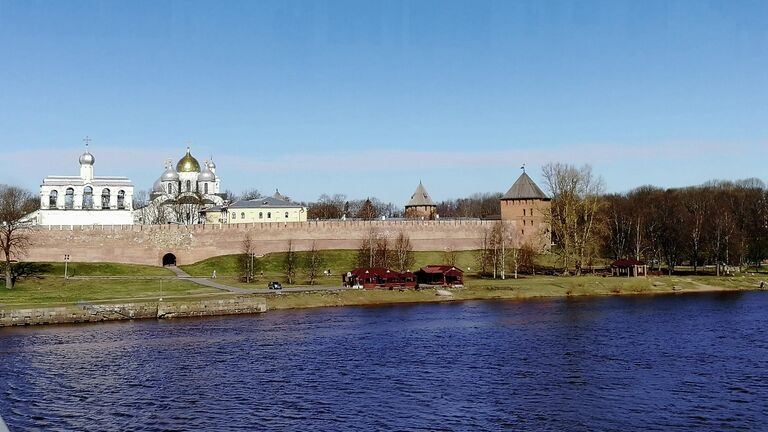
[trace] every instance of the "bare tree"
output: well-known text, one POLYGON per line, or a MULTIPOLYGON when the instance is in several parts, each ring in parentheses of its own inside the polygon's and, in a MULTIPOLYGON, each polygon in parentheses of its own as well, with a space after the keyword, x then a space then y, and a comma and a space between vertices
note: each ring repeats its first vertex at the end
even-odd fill
POLYGON ((293 284, 297 271, 298 264, 297 261, 296 253, 293 248, 292 240, 289 240, 287 250, 285 253, 283 263, 283 273, 286 277, 288 284, 293 284))
POLYGON ((599 211, 603 201, 602 196, 604 188, 602 179, 593 175, 591 167, 587 164, 578 169, 573 165, 557 163, 551 163, 543 166, 543 172, 545 183, 553 197, 551 211, 547 217, 556 239, 560 244, 560 253, 563 260, 563 264, 566 269, 573 263, 577 274, 581 274, 581 267, 589 260, 590 256, 596 249, 597 240, 599 211))
POLYGON ((252 188, 244 190, 238 199, 241 200, 249 200, 256 199, 262 197, 262 194, 255 188, 252 188))
POLYGON ((379 215, 379 210, 375 207, 370 199, 366 199, 362 204, 356 215, 357 218, 364 219, 376 219, 379 215))
POLYGON ((240 273, 247 283, 251 282, 255 273, 255 256, 254 243, 249 232, 242 241, 241 244, 241 253, 239 257, 239 267, 240 273))
POLYGON ((315 282, 320 273, 321 270, 324 265, 324 261, 321 254, 317 249, 315 240, 311 245, 311 249, 307 253, 305 258, 304 269, 309 280, 310 285, 314 285, 315 282))
POLYGON ((170 208, 175 222, 185 225, 192 225, 200 222, 200 212, 204 206, 204 199, 201 193, 194 192, 186 192, 175 201, 170 204, 170 208))
POLYGON ((32 223, 24 218, 38 208, 39 204, 29 191, 14 186, 0 185, 0 249, 4 254, 5 288, 12 289, 15 283, 13 276, 13 261, 18 260, 25 254, 27 249, 32 243, 28 232, 32 223))
POLYGON ((456 250, 451 247, 444 248, 442 255, 442 262, 447 265, 456 266, 457 262, 457 254, 456 250))
POLYGON ((357 267, 374 267, 376 245, 378 238, 378 234, 375 229, 371 228, 366 235, 361 241, 357 252, 356 261, 357 267))
POLYGON ((409 237, 402 231, 400 231, 394 243, 393 250, 395 258, 396 269, 401 272, 408 271, 414 265, 415 259, 412 246, 409 237))

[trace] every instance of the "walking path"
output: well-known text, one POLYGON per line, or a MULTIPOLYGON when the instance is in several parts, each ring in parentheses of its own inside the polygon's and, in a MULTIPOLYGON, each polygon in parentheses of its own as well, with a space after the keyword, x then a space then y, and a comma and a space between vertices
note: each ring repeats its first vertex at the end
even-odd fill
POLYGON ((289 288, 285 288, 281 290, 259 289, 247 289, 221 284, 210 278, 193 277, 181 269, 175 266, 167 266, 171 271, 175 273, 178 278, 188 280, 197 284, 212 288, 239 294, 264 294, 284 292, 301 292, 324 291, 328 291, 349 290, 354 289, 349 287, 329 286, 297 287, 289 288))

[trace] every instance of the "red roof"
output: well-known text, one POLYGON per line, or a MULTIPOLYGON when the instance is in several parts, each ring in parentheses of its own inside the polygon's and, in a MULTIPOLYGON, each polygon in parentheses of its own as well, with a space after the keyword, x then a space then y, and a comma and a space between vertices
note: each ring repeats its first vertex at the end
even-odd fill
POLYGON ((421 268, 420 271, 430 274, 443 274, 451 272, 457 272, 463 274, 463 270, 459 269, 458 267, 447 265, 428 265, 421 268))
POLYGON ((350 272, 350 273, 356 277, 361 278, 376 276, 383 278, 398 276, 413 276, 413 272, 405 272, 401 273, 396 271, 394 271, 381 267, 375 267, 371 268, 356 268, 350 272))

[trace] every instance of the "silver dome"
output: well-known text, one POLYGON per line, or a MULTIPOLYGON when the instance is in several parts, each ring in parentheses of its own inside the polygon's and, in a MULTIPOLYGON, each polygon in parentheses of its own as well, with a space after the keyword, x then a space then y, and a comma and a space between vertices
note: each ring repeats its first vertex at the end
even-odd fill
POLYGON ((212 159, 207 164, 209 169, 214 170, 216 169, 216 166, 212 159))
POLYGON ((153 187, 153 192, 165 192, 165 190, 162 182, 162 178, 159 178, 154 182, 153 187))
POLYGON ((176 171, 170 164, 162 175, 161 174, 160 181, 166 182, 164 181, 179 181, 179 175, 177 171, 176 171))
POLYGON ((95 157, 87 150, 79 157, 79 163, 82 165, 94 165, 95 161, 95 157))
POLYGON ((215 181, 215 174, 210 170, 209 165, 208 163, 205 163, 203 168, 201 172, 198 176, 197 180, 200 181, 210 182, 215 181))

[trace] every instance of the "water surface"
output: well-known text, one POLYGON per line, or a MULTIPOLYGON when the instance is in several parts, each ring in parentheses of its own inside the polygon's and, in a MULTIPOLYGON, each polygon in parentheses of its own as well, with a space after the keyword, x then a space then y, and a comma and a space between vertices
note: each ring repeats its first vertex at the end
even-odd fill
POLYGON ((481 302, 273 311, 261 315, 182 320, 120 322, 103 324, 0 329, 0 412, 12 430, 350 430, 690 430, 761 430, 768 424, 768 292, 494 302, 481 302))

